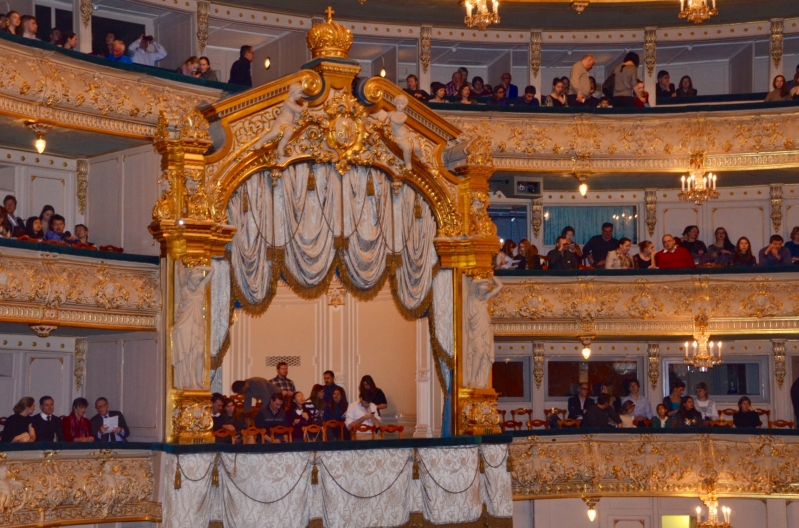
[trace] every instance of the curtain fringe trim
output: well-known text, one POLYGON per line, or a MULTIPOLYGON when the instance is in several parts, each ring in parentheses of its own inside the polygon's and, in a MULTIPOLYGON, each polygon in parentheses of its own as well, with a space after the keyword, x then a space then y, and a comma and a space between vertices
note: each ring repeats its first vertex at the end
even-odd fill
MULTIPOLYGON (((458 523, 435 524, 424 518, 424 514, 420 512, 411 512, 409 520, 407 523, 400 525, 396 528, 513 528, 513 521, 512 517, 495 517, 488 514, 486 506, 483 505, 482 512, 479 518, 473 521, 458 523)), ((307 528, 323 528, 324 526, 322 519, 311 519, 307 528)), ((209 525, 209 528, 215 527, 209 525)), ((219 528, 222 528, 220 523, 219 528)))

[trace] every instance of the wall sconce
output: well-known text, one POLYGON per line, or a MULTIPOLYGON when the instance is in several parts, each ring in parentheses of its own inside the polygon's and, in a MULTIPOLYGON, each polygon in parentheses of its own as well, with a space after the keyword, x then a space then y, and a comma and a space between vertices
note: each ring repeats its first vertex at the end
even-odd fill
POLYGON ((38 153, 41 154, 45 151, 46 143, 44 137, 49 131, 53 129, 52 125, 35 122, 27 122, 25 126, 36 135, 36 139, 34 145, 38 153))
POLYGON ((268 57, 267 57, 264 62, 264 66, 266 70, 270 69, 271 65, 271 59, 268 57))
POLYGON ((386 72, 385 68, 382 68, 380 71, 380 76, 384 78, 385 78, 386 74, 386 72))

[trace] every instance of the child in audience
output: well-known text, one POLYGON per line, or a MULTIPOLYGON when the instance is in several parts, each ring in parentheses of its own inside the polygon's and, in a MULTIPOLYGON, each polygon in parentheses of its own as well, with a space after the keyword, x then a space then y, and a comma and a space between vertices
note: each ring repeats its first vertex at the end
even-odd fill
POLYGON ((61 242, 72 243, 77 241, 77 238, 68 231, 65 231, 65 219, 60 215, 53 215, 50 221, 51 226, 51 230, 45 234, 45 241, 55 240, 61 242))
POLYGON ((657 409, 656 407, 657 416, 653 418, 652 423, 652 428, 667 428, 668 426, 669 418, 666 407, 662 404, 658 404, 657 409))
POLYGON ((42 228, 42 223, 39 217, 34 216, 27 219, 25 229, 25 235, 32 239, 36 239, 40 240, 44 238, 44 232, 42 228))
POLYGON ((88 234, 89 230, 85 225, 81 224, 77 224, 75 227, 75 232, 76 242, 82 244, 95 245, 90 243, 88 239, 88 234))
POLYGON ((41 223, 41 229, 46 233, 51 230, 50 221, 53 215, 55 214, 53 206, 49 205, 45 205, 42 210, 39 216, 41 223))

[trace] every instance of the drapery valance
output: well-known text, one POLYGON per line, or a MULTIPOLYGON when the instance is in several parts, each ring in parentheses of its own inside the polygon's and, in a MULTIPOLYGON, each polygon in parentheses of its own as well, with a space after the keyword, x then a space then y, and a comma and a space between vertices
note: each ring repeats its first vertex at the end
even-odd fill
POLYGON ((325 293, 336 270, 348 291, 362 301, 374 298, 389 278, 395 303, 404 317, 414 319, 422 316, 431 303, 433 276, 438 261, 432 241, 436 233, 435 217, 426 202, 408 185, 393 186, 390 178, 382 170, 366 167, 353 167, 342 176, 329 164, 300 163, 288 167, 277 176, 265 172, 254 175, 234 192, 228 205, 228 217, 237 230, 230 249, 231 270, 236 298, 250 314, 260 314, 267 308, 275 293, 278 279, 282 277, 297 294, 304 298, 315 298, 325 293))

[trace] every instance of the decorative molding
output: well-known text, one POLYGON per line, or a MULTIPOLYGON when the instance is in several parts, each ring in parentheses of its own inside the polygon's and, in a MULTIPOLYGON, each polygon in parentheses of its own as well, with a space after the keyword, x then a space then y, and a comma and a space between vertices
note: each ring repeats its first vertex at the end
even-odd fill
POLYGON ((93 10, 93 5, 92 0, 80 0, 80 9, 81 19, 83 27, 88 29, 90 27, 93 10))
POLYGON ((538 29, 530 30, 530 66, 535 78, 538 78, 542 61, 542 30, 538 29))
POLYGON ((533 198, 531 209, 532 209, 531 220, 532 227, 533 229, 534 237, 538 238, 540 233, 541 228, 543 223, 543 197, 533 198))
POLYGON ((645 221, 650 238, 654 236, 655 229, 657 222, 657 190, 645 190, 645 208, 646 214, 645 221))
POLYGON ((771 209, 771 215, 772 225, 775 233, 779 233, 783 216, 782 209, 783 190, 781 184, 771 184, 769 190, 771 209))
POLYGON ((579 15, 583 13, 588 6, 589 6, 590 2, 589 0, 584 0, 580 1, 576 0, 573 0, 570 5, 571 9, 579 15))
POLYGON ((648 76, 653 77, 656 64, 656 53, 657 31, 657 27, 647 27, 645 30, 645 64, 648 76))
POLYGON ((784 340, 772 340, 772 349, 774 361, 774 372, 778 387, 781 390, 783 386, 786 374, 786 348, 784 340))
POLYGON ((533 342, 533 373, 536 387, 540 389, 541 387, 544 375, 544 366, 545 362, 544 351, 544 342, 533 342))
POLYGON ((80 391, 83 387, 86 374, 86 363, 87 341, 85 338, 76 338, 75 343, 74 368, 73 372, 75 380, 75 387, 77 391, 80 391))
POLYGON ((345 305, 346 289, 336 274, 333 278, 331 281, 327 291, 328 305, 332 307, 339 307, 345 305))
POLYGON ((87 201, 88 181, 89 164, 87 160, 83 159, 76 160, 76 174, 77 192, 76 190, 79 211, 81 215, 84 215, 87 201))
POLYGON ((419 56, 424 73, 427 73, 430 64, 431 58, 432 27, 428 26, 421 26, 420 31, 420 41, 419 56))
POLYGON ((198 55, 203 55, 208 37, 209 21, 209 17, 211 6, 210 2, 205 1, 201 1, 197 1, 197 10, 196 14, 197 24, 197 32, 196 34, 199 52, 198 55))
POLYGON ((660 380, 660 347, 659 343, 647 343, 648 371, 648 375, 652 390, 655 391, 659 380, 660 380))
POLYGON ((779 68, 783 54, 784 30, 784 19, 771 19, 770 24, 770 55, 773 62, 774 68, 779 68))

